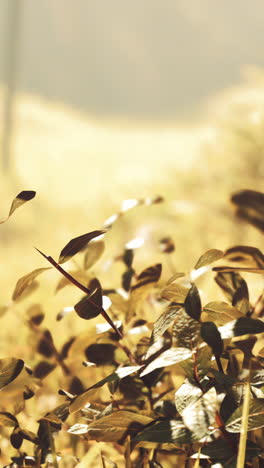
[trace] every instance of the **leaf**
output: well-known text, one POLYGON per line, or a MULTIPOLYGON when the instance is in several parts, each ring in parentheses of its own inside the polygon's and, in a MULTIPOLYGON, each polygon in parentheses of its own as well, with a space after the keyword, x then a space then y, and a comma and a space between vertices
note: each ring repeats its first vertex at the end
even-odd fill
POLYGON ((216 302, 211 302, 206 305, 203 309, 203 312, 206 312, 208 318, 219 326, 223 325, 228 322, 235 319, 239 318, 243 316, 243 314, 234 307, 225 302, 219 301, 214 301, 216 302))
POLYGON ((69 434, 77 435, 84 434, 88 432, 89 425, 85 424, 81 424, 77 423, 70 427, 67 432, 71 433, 69 434))
POLYGON ((214 267, 213 270, 214 271, 222 273, 229 272, 240 272, 238 271, 244 272, 260 274, 264 275, 264 268, 255 268, 237 267, 226 266, 222 266, 220 267, 214 267))
POLYGON ((184 425, 181 420, 175 420, 166 420, 154 422, 153 424, 150 424, 137 434, 131 442, 136 443, 142 441, 160 443, 158 444, 166 443, 170 443, 179 445, 191 443, 192 439, 192 434, 184 425))
POLYGON ((86 320, 89 320, 96 317, 101 314, 102 308, 102 291, 101 286, 98 280, 93 282, 94 290, 88 295, 84 296, 74 307, 75 310, 80 317, 86 320))
POLYGON ((0 426, 14 427, 18 426, 18 422, 15 416, 14 417, 11 413, 5 412, 0 412, 0 426))
POLYGON ((133 285, 131 289, 132 291, 146 285, 152 284, 157 282, 161 275, 162 267, 163 266, 159 263, 155 265, 147 268, 140 273, 135 284, 133 285))
POLYGON ((62 250, 59 257, 58 263, 61 264, 66 262, 76 254, 85 248, 89 242, 93 239, 102 235, 107 231, 104 230, 96 230, 77 237, 69 241, 65 247, 62 250))
POLYGON ((177 318, 177 313, 180 307, 181 306, 176 306, 170 305, 161 315, 156 321, 154 325, 151 337, 150 344, 153 344, 161 335, 162 337, 165 332, 175 320, 176 316, 177 318))
MULTIPOLYGON (((249 408, 248 425, 248 431, 254 430, 259 428, 264 427, 264 399, 254 399, 256 398, 250 400, 249 408)), ((237 433, 241 431, 243 404, 242 404, 235 411, 231 416, 226 423, 225 427, 228 432, 237 433)))
POLYGON ((192 351, 186 348, 181 347, 175 348, 177 347, 166 350, 160 356, 148 364, 140 375, 140 377, 142 377, 157 369, 175 364, 190 358, 192 355, 192 351))
POLYGON ((38 352, 42 355, 48 358, 52 357, 55 353, 55 349, 52 336, 49 330, 47 329, 45 330, 44 330, 40 339, 38 343, 37 352, 38 352))
POLYGON ((219 332, 216 326, 213 322, 203 322, 201 325, 201 336, 204 341, 211 347, 212 351, 215 356, 219 356, 222 354, 223 350, 223 341, 219 332))
POLYGON ((12 298, 13 301, 17 301, 25 291, 25 290, 31 286, 36 277, 40 275, 41 273, 50 269, 51 269, 51 267, 48 267, 44 268, 40 268, 36 269, 24 276, 19 279, 16 284, 15 289, 13 293, 12 298))
POLYGON ((20 359, 12 358, 2 358, 4 359, 0 359, 0 389, 4 388, 6 386, 14 380, 16 379, 16 378, 21 372, 24 366, 24 362, 20 359))
POLYGON ((82 394, 75 397, 69 407, 70 413, 76 412, 83 408, 89 401, 89 400, 95 396, 99 388, 106 384, 117 381, 132 374, 140 369, 143 366, 129 366, 117 369, 116 371, 106 377, 84 391, 82 394))
POLYGON ((172 302, 178 303, 182 303, 183 304, 186 298, 189 291, 189 289, 188 288, 177 283, 172 283, 174 284, 170 284, 163 289, 160 294, 162 298, 172 302))
POLYGON ((231 201, 236 207, 236 212, 237 216, 247 221, 251 224, 256 227, 263 232, 264 230, 264 194, 260 192, 251 190, 242 190, 235 193, 231 196, 231 201))
POLYGON ((197 270, 202 267, 206 266, 222 258, 224 254, 221 250, 215 249, 211 249, 207 251, 200 257, 195 266, 194 269, 197 270))
POLYGON ((215 416, 218 409, 219 405, 215 388, 212 388, 205 393, 196 401, 190 405, 185 408, 182 413, 182 417, 185 425, 193 434, 196 440, 200 440, 207 434, 209 426, 213 425, 215 421, 215 416))
POLYGON ((161 238, 159 242, 161 251, 164 253, 169 254, 175 251, 175 245, 171 237, 169 235, 168 237, 161 238))
POLYGON ((153 419, 149 417, 139 413, 135 413, 123 410, 120 411, 117 411, 109 415, 96 420, 89 424, 88 433, 90 439, 99 441, 108 442, 116 442, 122 444, 128 436, 134 437, 142 428, 153 421, 153 419))
POLYGON ((184 303, 184 307, 187 314, 192 318, 198 321, 199 321, 202 309, 202 307, 199 292, 195 284, 193 284, 187 295, 184 303))
POLYGON ((220 272, 216 275, 215 280, 218 285, 223 291, 227 298, 233 306, 233 299, 237 290, 242 287, 245 282, 244 280, 238 272, 220 272))
POLYGON ((11 205, 9 213, 7 218, 1 221, 0 220, 0 224, 2 224, 7 221, 14 212, 17 209, 21 206, 28 201, 29 201, 35 197, 36 193, 35 191, 23 191, 19 193, 13 201, 11 205))
POLYGON ((191 317, 186 312, 184 308, 180 308, 176 313, 176 317, 175 321, 173 325, 172 337, 174 346, 183 347, 193 350, 197 346, 200 341, 200 323, 196 320, 191 317))
POLYGON ((98 261, 103 254, 105 249, 105 245, 104 241, 103 241, 95 240, 97 241, 90 242, 87 247, 86 250, 84 258, 84 269, 88 270, 90 268, 98 261))
POLYGON ((48 375, 56 368, 56 364, 52 364, 47 361, 41 361, 35 366, 34 371, 34 377, 38 378, 39 379, 43 379, 48 375))
POLYGON ((199 399, 202 395, 202 390, 187 379, 186 379, 176 392, 175 395, 175 402, 176 408, 179 414, 181 415, 184 409, 189 405, 193 403, 199 399))
POLYGON ((259 249, 255 247, 238 245, 233 247, 226 250, 224 254, 224 258, 231 261, 244 264, 248 264, 254 267, 264 268, 264 255, 259 249))
POLYGON ((227 323, 219 328, 220 333, 223 340, 224 339, 231 338, 235 336, 240 336, 248 334, 256 334, 264 332, 264 322, 260 320, 247 317, 242 317, 238 319, 227 323))
MULTIPOLYGON (((79 282, 83 284, 89 284, 87 283, 91 280, 91 276, 82 270, 77 270, 79 271, 69 271, 68 273, 75 279, 79 282)), ((72 282, 67 278, 63 276, 59 281, 56 287, 55 293, 56 291, 56 293, 65 287, 69 285, 70 286, 74 286, 72 282)))
POLYGON ((39 326, 42 322, 44 319, 45 315, 43 311, 42 306, 39 304, 32 304, 26 311, 29 322, 35 325, 39 326))

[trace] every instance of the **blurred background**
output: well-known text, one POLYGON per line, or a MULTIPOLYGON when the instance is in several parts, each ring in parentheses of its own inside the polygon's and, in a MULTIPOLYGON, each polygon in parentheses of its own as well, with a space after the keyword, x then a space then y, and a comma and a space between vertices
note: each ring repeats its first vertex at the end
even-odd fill
POLYGON ((158 240, 166 235, 172 236, 176 246, 175 263, 179 269, 190 268, 204 250, 215 247, 223 249, 236 243, 261 245, 262 239, 254 228, 240 223, 234 218, 229 202, 230 192, 244 188, 263 189, 264 102, 263 37, 264 6, 262 0, 255 0, 254 6, 245 0, 213 2, 209 0, 149 0, 129 2, 123 0, 66 2, 62 0, 2 0, 0 5, 1 157, 1 216, 5 217, 12 199, 21 190, 37 190, 37 197, 29 206, 18 211, 9 222, 1 226, 2 260, 0 268, 5 285, 1 292, 1 304, 8 301, 18 277, 33 269, 46 264, 33 249, 33 245, 56 257, 63 246, 73 237, 100 228, 107 217, 117 212, 123 199, 143 197, 159 194, 165 196, 164 204, 139 208, 126 214, 113 226, 104 260, 118 253, 126 242, 139 235, 145 238, 145 249, 137 262, 145 264, 160 260, 158 240))

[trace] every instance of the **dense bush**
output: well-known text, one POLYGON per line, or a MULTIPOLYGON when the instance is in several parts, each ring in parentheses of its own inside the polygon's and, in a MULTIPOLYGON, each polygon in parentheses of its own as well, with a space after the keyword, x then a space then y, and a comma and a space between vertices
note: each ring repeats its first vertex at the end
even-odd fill
MULTIPOLYGON (((2 461, 12 467, 83 467, 91 466, 136 468, 143 467, 153 468, 179 466, 205 467, 214 465, 226 467, 263 466, 264 392, 264 354, 263 333, 264 295, 262 290, 258 290, 258 299, 253 302, 250 287, 242 275, 264 275, 264 256, 258 248, 243 245, 230 248, 223 252, 214 248, 202 254, 189 274, 174 271, 172 277, 164 274, 160 262, 137 272, 133 263, 135 250, 142 247, 142 240, 137 238, 127 244, 113 260, 121 265, 121 278, 112 277, 112 288, 106 289, 100 281, 100 274, 93 274, 93 267, 103 253, 108 230, 128 210, 141 205, 151 205, 162 202, 162 197, 140 200, 126 200, 121 211, 107 220, 103 228, 72 239, 62 250, 57 261, 39 251, 48 263, 46 268, 38 268, 19 279, 13 292, 12 303, 20 303, 37 288, 36 278, 50 268, 56 268, 62 277, 56 287, 57 292, 70 285, 80 291, 80 298, 74 306, 65 308, 57 314, 57 321, 72 313, 72 320, 91 320, 79 335, 68 337, 61 347, 58 343, 59 326, 55 329, 46 328, 42 304, 32 304, 24 311, 28 328, 29 361, 25 362, 18 356, 0 359, 0 388, 4 390, 0 415, 2 439, 6 441, 6 454, 2 448, 2 461), (212 274, 225 299, 202 303, 201 299, 205 294, 200 287, 200 277, 207 274, 209 284, 212 274), (47 412, 41 410, 43 395, 50 401, 55 398, 56 406, 47 412), (75 267, 72 258, 78 254, 83 266, 75 267), (52 378, 57 369, 61 369, 61 378, 52 378)), ((264 193, 245 190, 231 196, 237 215, 264 232, 264 193)), ((161 254, 174 269, 171 257, 174 251, 174 241, 166 235, 159 243, 161 254)), ((35 196, 35 192, 27 191, 19 194, 13 202, 9 216, 21 205, 35 196)), ((9 306, 2 307, 2 315, 8 310, 9 306)))

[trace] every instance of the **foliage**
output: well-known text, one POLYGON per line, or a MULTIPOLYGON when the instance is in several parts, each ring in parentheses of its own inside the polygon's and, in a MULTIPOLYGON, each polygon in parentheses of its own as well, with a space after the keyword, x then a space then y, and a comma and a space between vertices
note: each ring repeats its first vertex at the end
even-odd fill
MULTIPOLYGON (((24 310, 30 353, 27 363, 17 355, 0 359, 0 388, 4 396, 0 408, 0 422, 2 437, 6 442, 5 467, 48 467, 123 466, 127 468, 185 466, 210 466, 218 463, 224 467, 262 465, 264 453, 262 437, 264 424, 264 320, 264 292, 260 289, 257 301, 253 302, 249 281, 244 278, 245 274, 264 275, 264 254, 254 246, 236 246, 223 251, 211 248, 197 259, 191 272, 183 273, 175 270, 170 277, 164 273, 161 261, 138 272, 134 262, 136 249, 143 249, 142 239, 134 239, 121 248, 121 253, 113 258, 112 264, 119 262, 121 275, 117 281, 113 275, 111 288, 105 287, 99 269, 96 273, 92 268, 103 254, 108 233, 119 217, 132 208, 162 203, 162 197, 124 201, 121 212, 110 217, 101 229, 89 232, 70 240, 61 251, 58 261, 36 249, 51 266, 37 268, 19 279, 14 288, 11 304, 1 306, 1 315, 7 313, 13 305, 28 300, 39 285, 35 278, 54 267, 60 277, 56 287, 56 293, 68 286, 80 293, 78 300, 58 313, 56 328, 45 327, 45 304, 32 304, 24 310), (226 300, 203 303, 199 279, 203 275, 213 275, 226 300), (62 347, 58 343, 60 320, 84 321, 82 333, 65 337, 62 347), (40 401, 43 396, 55 404, 47 411, 42 410, 40 401), (30 409, 35 408, 28 427, 30 409)), ((263 231, 264 222, 263 193, 246 190, 231 195, 238 216, 263 231)), ((171 237, 166 235, 160 241, 160 255, 173 261, 174 245, 171 237)), ((20 206, 34 197, 36 192, 23 191, 14 199, 9 216, 20 206)))

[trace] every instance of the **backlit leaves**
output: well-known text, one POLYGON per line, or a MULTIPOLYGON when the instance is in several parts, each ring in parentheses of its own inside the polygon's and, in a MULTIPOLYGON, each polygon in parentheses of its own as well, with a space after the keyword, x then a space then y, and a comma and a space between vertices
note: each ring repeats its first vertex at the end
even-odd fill
POLYGON ((75 255, 86 247, 91 240, 102 235, 107 231, 103 230, 96 230, 85 234, 84 234, 75 238, 70 240, 62 250, 60 254, 58 263, 61 264, 66 262, 75 255))
POLYGON ((16 379, 21 372, 24 366, 24 362, 20 359, 12 358, 3 358, 5 359, 0 359, 0 390, 16 379))
POLYGON ((211 249, 207 251, 200 257, 195 266, 194 269, 197 270, 202 267, 209 265, 214 262, 222 258, 223 256, 223 252, 217 249, 211 249))
POLYGON ((14 301, 18 300, 27 289, 30 288, 33 282, 39 275, 45 271, 50 269, 50 267, 46 267, 48 268, 39 268, 33 271, 22 277, 18 280, 14 291, 12 296, 12 300, 14 301))
POLYGON ((23 191, 19 193, 13 201, 11 205, 9 213, 7 218, 1 221, 0 220, 0 224, 1 224, 7 221, 14 212, 21 206, 35 197, 36 193, 35 191, 23 191))

